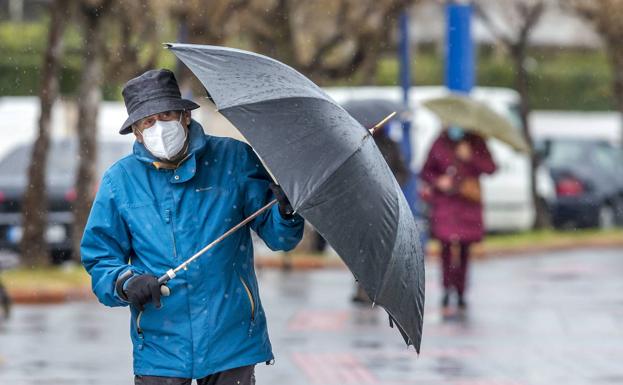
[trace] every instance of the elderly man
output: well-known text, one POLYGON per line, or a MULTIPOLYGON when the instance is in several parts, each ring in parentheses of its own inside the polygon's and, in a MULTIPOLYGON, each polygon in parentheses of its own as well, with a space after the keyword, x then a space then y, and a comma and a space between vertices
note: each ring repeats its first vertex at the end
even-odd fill
POLYGON ((250 147, 239 141, 207 135, 189 113, 199 105, 182 98, 173 73, 167 70, 152 70, 127 82, 123 94, 129 117, 121 126, 120 134, 134 133, 136 139, 132 154, 118 161, 104 174, 86 226, 81 245, 82 262, 92 278, 92 288, 99 300, 107 306, 130 306, 134 362, 135 384, 190 384, 193 378, 200 384, 253 384, 255 364, 272 361, 273 357, 254 269, 250 229, 254 230, 272 250, 290 250, 301 240, 304 220, 294 213, 281 189, 275 185, 250 147), (161 298, 157 277, 176 266, 275 197, 279 203, 227 238, 168 283, 172 295, 161 298))

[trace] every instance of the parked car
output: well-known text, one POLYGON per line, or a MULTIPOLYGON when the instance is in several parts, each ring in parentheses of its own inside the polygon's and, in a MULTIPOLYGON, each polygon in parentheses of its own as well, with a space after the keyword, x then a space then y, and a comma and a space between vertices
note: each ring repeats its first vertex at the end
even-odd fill
MULTIPOLYGON (((6 288, 0 279, 0 324, 1 326, 2 322, 8 319, 11 313, 12 301, 6 288)), ((19 260, 17 256, 13 253, 0 253, 0 278, 3 271, 12 269, 19 265, 19 260)))
MULTIPOLYGON (((495 174, 482 177, 485 229, 490 232, 503 232, 529 230, 535 221, 535 211, 530 188, 530 158, 525 154, 517 153, 508 146, 496 140, 488 140, 488 146, 498 167, 495 174)), ((420 170, 435 139, 441 132, 442 126, 437 117, 421 104, 426 100, 447 95, 449 91, 445 87, 436 86, 434 87, 412 87, 410 95, 410 107, 413 113, 413 127, 411 131, 411 140, 413 155, 411 169, 415 171, 420 170)), ((498 112, 506 116, 515 123, 517 130, 521 129, 518 114, 519 96, 515 91, 503 88, 477 87, 472 93, 472 97, 485 103, 498 112)), ((330 88, 325 91, 339 103, 344 103, 349 100, 367 99, 371 98, 402 101, 402 90, 398 87, 359 87, 357 88, 330 88)), ((545 169, 541 168, 537 171, 537 190, 541 199, 547 203, 555 197, 554 186, 550 176, 545 169)), ((396 130, 389 135, 400 141, 401 130, 396 130)))
POLYGON ((580 139, 548 139, 539 145, 544 164, 548 167, 556 186, 556 198, 551 207, 551 214, 553 226, 561 228, 592 227, 609 228, 623 223, 623 154, 620 149, 605 141, 580 139))
MULTIPOLYGON (((65 259, 71 250, 71 237, 73 217, 72 212, 72 204, 76 197, 74 183, 77 164, 77 146, 75 140, 52 140, 46 170, 46 185, 48 205, 48 223, 45 235, 45 239, 53 256, 53 260, 65 259)), ((22 217, 21 212, 25 188, 27 183, 27 173, 31 152, 31 144, 22 144, 7 153, 0 162, 0 248, 18 251, 19 245, 22 235, 22 217)), ((98 181, 103 171, 116 161, 131 151, 129 142, 108 142, 99 142, 96 180, 98 181)))

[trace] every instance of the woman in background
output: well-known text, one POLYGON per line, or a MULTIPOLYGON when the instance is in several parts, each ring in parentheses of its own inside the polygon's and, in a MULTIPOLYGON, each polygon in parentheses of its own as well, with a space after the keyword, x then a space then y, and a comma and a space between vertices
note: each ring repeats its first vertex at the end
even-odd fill
POLYGON ((456 302, 460 310, 464 310, 467 305, 465 299, 466 280, 470 255, 470 246, 474 243, 482 240, 484 234, 482 201, 479 177, 483 174, 491 174, 497 169, 482 137, 465 131, 458 127, 451 127, 442 132, 433 144, 420 176, 426 183, 424 192, 431 204, 431 214, 430 221, 432 237, 441 241, 441 254, 443 285, 442 307, 444 312, 448 312, 451 296, 456 295, 456 302))

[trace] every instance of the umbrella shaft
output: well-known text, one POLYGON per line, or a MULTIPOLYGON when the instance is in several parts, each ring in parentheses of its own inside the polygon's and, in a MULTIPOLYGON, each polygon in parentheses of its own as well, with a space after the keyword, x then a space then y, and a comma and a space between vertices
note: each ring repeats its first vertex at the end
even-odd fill
POLYGON ((161 285, 165 283, 174 277, 176 273, 185 268, 189 264, 209 250, 219 243, 224 239, 239 229, 247 224, 258 216, 276 203, 277 203, 277 199, 274 199, 264 206, 255 212, 212 242, 199 251, 187 260, 174 269, 170 270, 165 274, 161 276, 158 281, 161 285))

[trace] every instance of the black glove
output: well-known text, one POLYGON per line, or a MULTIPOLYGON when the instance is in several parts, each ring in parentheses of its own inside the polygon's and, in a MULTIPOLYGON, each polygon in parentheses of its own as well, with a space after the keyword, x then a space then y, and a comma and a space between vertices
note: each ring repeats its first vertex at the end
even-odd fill
POLYGON ((160 299, 161 295, 160 286, 156 277, 152 275, 145 274, 136 276, 130 279, 124 292, 129 302, 139 310, 144 311, 144 305, 151 301, 156 308, 160 308, 161 304, 160 299))
POLYGON ((270 183, 269 187, 278 201, 279 211, 282 217, 286 219, 291 219, 294 214, 294 210, 284 192, 282 188, 278 185, 274 183, 270 183))

